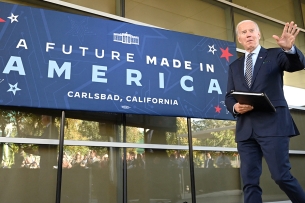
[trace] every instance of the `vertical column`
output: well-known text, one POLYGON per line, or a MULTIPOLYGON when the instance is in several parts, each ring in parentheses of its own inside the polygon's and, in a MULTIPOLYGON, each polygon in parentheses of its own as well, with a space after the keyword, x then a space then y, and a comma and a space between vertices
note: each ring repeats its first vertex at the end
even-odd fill
POLYGON ((115 0, 116 2, 116 15, 123 17, 125 17, 125 0, 115 0))
POLYGON ((191 118, 187 118, 188 134, 189 152, 189 160, 190 168, 191 190, 192 203, 196 203, 196 197, 195 180, 194 167, 193 154, 193 150, 192 135, 191 122, 191 118))
MULTIPOLYGON (((294 2, 293 0, 294 12, 295 18, 295 22, 300 28, 304 28, 304 23, 302 7, 301 0, 295 0, 294 2)), ((304 52, 305 52, 305 41, 304 36, 305 38, 305 34, 304 32, 300 32, 299 35, 296 40, 296 44, 301 51, 304 52)))
POLYGON ((62 165, 63 155, 64 137, 65 119, 65 113, 66 112, 62 111, 61 122, 60 129, 59 146, 58 164, 57 177, 56 197, 56 203, 60 203, 61 198, 61 194, 62 176, 62 165))
POLYGON ((224 9, 225 13, 226 25, 227 41, 235 42, 236 41, 234 21, 233 9, 232 7, 228 7, 224 9))

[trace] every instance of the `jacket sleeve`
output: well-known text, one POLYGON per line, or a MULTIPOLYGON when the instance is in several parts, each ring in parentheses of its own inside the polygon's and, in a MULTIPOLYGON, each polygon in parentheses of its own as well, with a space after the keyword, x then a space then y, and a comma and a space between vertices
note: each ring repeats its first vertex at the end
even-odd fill
POLYGON ((234 97, 229 94, 236 89, 235 88, 233 77, 232 70, 232 65, 230 65, 229 68, 228 73, 227 90, 225 98, 225 104, 228 111, 235 117, 238 115, 233 112, 233 107, 237 102, 234 97))
POLYGON ((281 53, 286 56, 285 57, 281 57, 281 62, 283 65, 283 67, 284 71, 291 72, 299 71, 304 69, 305 67, 305 59, 303 53, 295 46, 296 53, 294 54, 290 54, 283 52, 281 53))

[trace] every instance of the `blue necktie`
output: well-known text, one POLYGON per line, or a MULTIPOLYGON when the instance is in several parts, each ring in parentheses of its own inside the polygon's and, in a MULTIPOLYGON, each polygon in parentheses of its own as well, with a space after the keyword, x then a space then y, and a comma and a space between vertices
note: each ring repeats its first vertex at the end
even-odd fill
POLYGON ((247 84, 250 89, 252 78, 252 68, 253 64, 252 57, 253 53, 249 53, 251 54, 248 54, 246 61, 246 65, 245 78, 247 84))

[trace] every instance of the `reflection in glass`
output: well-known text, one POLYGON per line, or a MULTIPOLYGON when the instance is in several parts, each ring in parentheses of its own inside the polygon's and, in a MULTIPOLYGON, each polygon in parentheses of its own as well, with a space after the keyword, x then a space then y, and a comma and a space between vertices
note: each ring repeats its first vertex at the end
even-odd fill
POLYGON ((127 137, 126 139, 128 143, 152 144, 175 145, 188 145, 187 137, 182 137, 178 134, 187 134, 187 119, 180 117, 173 117, 155 116, 139 115, 135 115, 127 114, 126 119, 127 126, 126 131, 127 129, 127 137))
MULTIPOLYGON (((0 130, 2 137, 13 138, 29 138, 52 139, 58 139, 59 135, 59 118, 57 117, 46 115, 41 115, 25 112, 10 110, 1 110, 0 130)), ((57 165, 57 145, 39 144, 33 144, 11 143, 4 143, 1 149, 1 164, 3 168, 48 168, 52 168, 57 165)))
POLYGON ((31 138, 54 139, 58 139, 58 135, 59 131, 58 129, 59 125, 59 118, 49 115, 44 115, 33 113, 26 112, 15 110, 0 109, 0 134, 2 137, 21 138, 31 138), (46 128, 49 129, 50 132, 47 132, 46 128))
MULTIPOLYGON (((260 180, 261 186, 263 193, 262 197, 264 202, 290 202, 287 196, 278 186, 275 182, 270 176, 270 174, 267 163, 266 163, 265 159, 263 159, 262 166, 263 166, 262 173, 260 180)), ((292 175, 296 178, 302 187, 303 189, 305 185, 304 169, 305 170, 304 154, 300 155, 291 154, 290 157, 291 171, 292 175)))
POLYGON ((115 188, 117 183, 115 181, 116 179, 114 175, 120 171, 115 171, 116 167, 114 162, 115 158, 114 155, 118 149, 112 149, 104 147, 78 146, 66 146, 64 154, 62 184, 62 191, 61 202, 65 203, 80 202, 106 202, 116 202, 117 190, 115 188))
MULTIPOLYGON (((132 152, 129 152, 128 161, 127 178, 128 182, 127 195, 129 202, 136 202, 147 203, 155 201, 170 202, 177 202, 185 197, 185 195, 190 195, 189 166, 189 161, 187 156, 178 156, 178 152, 174 151, 170 153, 166 150, 158 149, 145 150, 145 153, 136 155, 132 152)), ((126 151, 132 150, 131 148, 126 151)))
POLYGON ((1 187, 0 196, 0 202, 43 202, 47 203, 51 202, 55 202, 56 192, 56 180, 57 170, 53 169, 57 167, 57 158, 58 154, 57 145, 52 145, 48 143, 47 139, 58 139, 59 133, 59 117, 55 117, 53 112, 48 112, 54 115, 44 115, 38 114, 36 109, 32 111, 20 111, 16 108, 12 109, 0 109, 0 134, 4 143, 0 144, 0 159, 1 163, 0 176, 0 182, 5 184, 1 187), (7 138, 30 138, 38 138, 45 140, 40 144, 8 143, 4 141, 7 138), (28 170, 30 169, 37 169, 35 170, 28 170))
MULTIPOLYGON (((127 197, 129 202, 136 202, 147 203, 157 201, 176 203, 190 196, 190 174, 188 152, 187 150, 180 150, 158 149, 146 147, 148 148, 126 148, 127 172, 127 197)), ((185 133, 187 132, 187 123, 185 118, 181 118, 156 116, 144 116, 140 117, 128 115, 126 122, 128 126, 126 127, 127 135, 127 142, 149 144, 164 146, 165 145, 187 145, 187 137, 179 139, 178 134, 185 133), (138 122, 140 118, 142 122, 138 122)))
POLYGON ((122 142, 121 127, 120 129, 122 115, 114 113, 94 112, 84 112, 80 113, 75 111, 66 111, 65 128, 65 140, 84 141, 88 141, 111 142, 122 142))
MULTIPOLYGON (((235 135, 235 121, 225 120, 200 119, 192 119, 192 129, 193 145, 196 146, 201 146, 224 147, 231 147, 236 148, 235 135)), ((186 135, 188 134, 182 134, 179 136, 184 137, 188 136, 186 135)))
POLYGON ((194 151, 195 156, 194 158, 195 174, 195 178, 196 198, 197 202, 215 203, 216 202, 233 202, 240 203, 243 201, 242 199, 241 182, 239 173, 239 169, 240 163, 238 154, 235 152, 229 152, 207 151, 194 151))
POLYGON ((121 149, 112 147, 106 147, 96 146, 101 144, 101 142, 122 142, 121 115, 112 113, 92 112, 85 112, 81 113, 68 111, 66 115, 67 117, 65 121, 65 142, 67 143, 72 140, 77 142, 73 142, 81 145, 64 145, 63 161, 62 192, 61 199, 63 203, 78 202, 86 203, 101 202, 105 203, 120 202, 123 196, 122 192, 123 186, 123 180, 122 176, 123 166, 121 149), (82 145, 82 141, 86 141, 86 145, 82 145))
POLYGON ((239 157, 237 152, 228 152, 220 151, 222 152, 216 151, 208 152, 194 151, 194 167, 197 168, 240 168, 240 162, 239 157))

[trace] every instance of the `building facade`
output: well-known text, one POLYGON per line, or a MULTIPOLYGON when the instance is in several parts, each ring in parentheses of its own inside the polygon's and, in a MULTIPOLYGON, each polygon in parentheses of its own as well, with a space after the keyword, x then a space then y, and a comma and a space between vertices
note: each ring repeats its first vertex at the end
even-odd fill
MULTIPOLYGON (((4 105, 0 104, 0 185, 0 203, 13 202, 56 202, 68 203, 72 202, 91 203, 109 202, 140 203, 166 202, 177 203, 215 203, 219 202, 242 203, 243 199, 239 157, 234 139, 235 120, 203 119, 188 117, 175 117, 107 112, 77 111, 4 105)), ((59 11, 140 25, 213 38, 236 43, 237 56, 244 53, 235 37, 235 26, 240 20, 250 19, 257 22, 261 30, 261 43, 265 48, 276 47, 272 34, 281 34, 284 22, 294 20, 301 29, 295 45, 305 53, 305 0, 259 0, 255 1, 243 0, 111 0, 98 1, 96 0, 82 1, 73 0, 67 1, 40 0, 12 1, 3 2, 59 11)), ((290 158, 292 166, 292 173, 305 189, 305 145, 304 108, 305 71, 300 72, 284 74, 285 85, 293 87, 302 93, 297 92, 298 97, 286 99, 290 102, 291 113, 300 131, 301 135, 290 140, 290 158)), ((263 173, 261 179, 264 202, 276 202, 288 200, 288 198, 271 179, 266 163, 263 161, 263 173)), ((129 33, 118 33, 113 40, 128 44, 139 44, 139 39, 129 33)), ((0 51, 4 51, 0 46, 0 51)))

